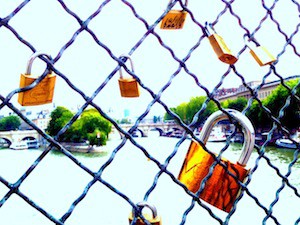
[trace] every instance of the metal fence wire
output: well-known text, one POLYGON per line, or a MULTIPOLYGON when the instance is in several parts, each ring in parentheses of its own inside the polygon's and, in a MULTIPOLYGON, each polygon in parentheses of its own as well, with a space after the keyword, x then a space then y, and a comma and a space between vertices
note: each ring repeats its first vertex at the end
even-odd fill
MULTIPOLYGON (((29 87, 12 89, 7 95, 1 93, 0 111, 7 107, 39 133, 48 143, 39 156, 33 160, 31 164, 14 183, 0 173, 1 188, 0 212, 11 207, 11 203, 17 197, 25 201, 26 205, 45 218, 40 224, 82 224, 76 221, 77 211, 84 210, 82 206, 92 190, 100 187, 109 191, 112 201, 103 203, 108 209, 104 210, 97 210, 97 221, 87 219, 84 224, 118 224, 128 224, 128 215, 133 209, 134 215, 132 224, 136 224, 138 216, 142 217, 144 224, 155 224, 147 221, 137 206, 137 202, 145 201, 156 206, 164 224, 253 224, 253 219, 258 219, 260 224, 299 224, 300 218, 297 207, 299 202, 299 187, 295 178, 299 169, 297 163, 299 152, 299 142, 285 169, 278 167, 266 149, 274 134, 279 131, 291 139, 292 133, 281 120, 292 101, 299 105, 299 96, 296 92, 300 82, 291 89, 285 82, 285 78, 297 74, 300 55, 298 48, 299 42, 299 24, 300 3, 294 0, 254 1, 250 3, 238 0, 200 1, 167 0, 162 3, 157 1, 144 1, 145 7, 139 7, 142 3, 132 0, 116 0, 96 1, 96 3, 82 2, 80 7, 96 7, 88 17, 78 14, 71 1, 58 0, 43 2, 45 8, 55 2, 55 7, 59 8, 60 14, 56 15, 47 12, 53 19, 64 14, 63 20, 76 21, 78 29, 62 35, 52 31, 52 38, 45 34, 44 39, 50 42, 55 36, 62 37, 63 43, 52 59, 40 57, 47 64, 47 68, 39 79, 29 87), (267 140, 254 146, 253 164, 248 177, 244 183, 237 181, 241 186, 241 193, 228 213, 219 212, 196 196, 203 190, 204 184, 196 194, 188 190, 186 186, 177 179, 177 175, 170 167, 172 162, 181 151, 183 143, 189 142, 191 137, 201 142, 194 132, 194 126, 198 116, 205 112, 209 101, 215 102, 220 110, 226 112, 216 96, 219 88, 233 80, 239 82, 250 94, 247 105, 241 113, 246 114, 254 102, 258 102, 263 111, 272 120, 273 125, 268 131, 267 140), (56 137, 51 137, 31 121, 20 109, 20 105, 12 100, 18 93, 31 89, 47 76, 49 69, 53 71, 64 85, 65 90, 69 89, 80 96, 84 101, 70 121, 60 130, 56 137), (82 171, 88 174, 90 179, 82 181, 81 191, 64 212, 54 213, 32 197, 30 192, 22 191, 22 187, 47 159, 53 148, 57 149, 82 171), (85 160, 68 151, 58 140, 89 106, 94 107, 105 118, 111 122, 115 130, 123 134, 123 137, 110 153, 105 162, 92 169, 85 160), (154 90, 142 72, 132 71, 120 53, 117 47, 110 44, 110 39, 103 38, 103 34, 95 28, 103 24, 102 15, 109 13, 114 14, 116 21, 120 15, 114 13, 116 4, 128 12, 134 23, 125 25, 131 28, 126 34, 115 37, 122 47, 127 40, 128 35, 133 35, 136 39, 126 53, 141 63, 148 60, 146 42, 154 41, 159 48, 158 54, 167 54, 167 60, 160 63, 175 69, 170 73, 160 69, 158 78, 154 76, 152 82, 160 83, 160 89, 154 90), (109 115, 97 99, 114 80, 119 75, 118 71, 122 67, 138 81, 144 95, 148 95, 147 106, 134 122, 130 129, 126 130, 109 115), (91 45, 86 46, 87 51, 100 51, 113 60, 116 66, 97 82, 97 86, 91 94, 87 94, 68 72, 62 71, 60 61, 79 42, 82 35, 88 36, 91 45), (164 109, 166 113, 170 114, 185 132, 176 143, 163 161, 159 160, 146 146, 133 136, 133 132, 156 105, 164 109), (155 166, 155 174, 147 178, 144 197, 131 195, 124 187, 116 185, 105 174, 121 156, 125 162, 128 151, 122 151, 129 143, 148 159, 144 162, 155 166), (178 77, 192 81, 193 87, 206 95, 206 100, 190 124, 186 124, 177 114, 169 108, 173 107, 164 97, 170 91, 175 98, 190 87, 184 87, 180 90, 171 89, 178 77), (228 64, 219 61, 207 46, 208 28, 214 28, 217 33, 225 35, 228 41, 236 44, 238 63, 228 64), (257 94, 271 78, 279 80, 289 93, 281 110, 276 114, 262 103, 257 94), (277 60, 261 68, 247 57, 249 53, 245 37, 257 46, 265 44, 273 48, 277 60), (183 9, 187 14, 184 26, 190 26, 188 37, 194 37, 193 41, 185 40, 185 27, 181 30, 160 30, 161 20, 173 9, 183 9), (257 171, 263 163, 270 172, 273 190, 262 188, 268 184, 262 180, 259 186, 251 187, 251 180, 264 174, 257 171), (248 84, 248 74, 255 75, 261 84, 254 87, 248 84), (165 8, 159 13, 149 11, 147 7, 156 4, 165 8), (171 193, 175 186, 176 190, 185 196, 188 201, 183 203, 176 194, 171 193), (160 182, 167 179, 173 188, 161 189, 160 182), (212 88, 206 86, 211 83, 212 76, 219 80, 212 88), (166 35, 167 31, 173 38, 173 43, 166 35), (106 219, 108 217, 118 217, 117 221, 106 219), (245 197, 250 201, 246 204, 242 204, 245 197), (117 198, 122 200, 122 204, 115 203, 117 198), (261 199, 265 195, 269 195, 268 200, 261 199), (196 68, 193 64, 195 60, 199 61, 196 68), (179 49, 175 46, 179 43, 183 48, 179 49), (252 208, 256 208, 255 214, 251 213, 252 208), (155 197, 162 190, 161 197, 155 197), (182 206, 181 210, 177 210, 177 206, 182 206), (252 12, 251 4, 255 5, 252 12), (239 5, 244 5, 243 11, 239 5), (221 65, 218 70, 216 64, 221 65), (211 57, 210 61, 204 61, 211 57), (205 75, 206 72, 213 75, 205 75)), ((14 20, 26 18, 32 12, 26 11, 39 1, 14 1, 9 12, 1 12, 0 25, 0 32, 9 33, 11 38, 15 40, 19 47, 28 48, 31 53, 39 51, 37 39, 32 40, 14 20)), ((136 184, 124 183, 127 187, 136 186, 139 180, 144 181, 139 173, 140 169, 138 165, 131 176, 138 180, 136 184)), ((215 157, 216 161, 213 167, 219 164, 228 169, 221 162, 220 157, 215 157)), ((122 24, 127 22, 120 20, 114 30, 122 29, 122 24)), ((7 217, 18 217, 19 213, 10 208, 13 213, 7 217)), ((7 225, 16 224, 3 221, 1 215, 0 224, 7 225)), ((106 24, 114 26, 113 20, 105 20, 106 24)), ((1 38, 1 46, 5 47, 6 39, 1 38)), ((23 219, 23 224, 27 224, 28 216, 23 219)), ((205 180, 213 174, 211 169, 205 180)), ((153 68, 160 66, 151 62, 153 68)), ((2 74, 2 83, 7 78, 2 74)), ((155 60, 156 54, 149 57, 155 60)), ((228 147, 228 143, 221 152, 228 147)), ((17 56, 7 57, 13 59, 17 56)))

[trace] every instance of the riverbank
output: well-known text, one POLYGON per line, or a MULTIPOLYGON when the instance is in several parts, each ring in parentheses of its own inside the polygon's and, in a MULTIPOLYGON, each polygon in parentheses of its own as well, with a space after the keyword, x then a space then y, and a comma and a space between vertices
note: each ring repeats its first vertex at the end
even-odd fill
POLYGON ((88 153, 100 153, 105 151, 105 146, 88 145, 85 143, 61 143, 64 148, 65 148, 69 151, 73 152, 88 153))

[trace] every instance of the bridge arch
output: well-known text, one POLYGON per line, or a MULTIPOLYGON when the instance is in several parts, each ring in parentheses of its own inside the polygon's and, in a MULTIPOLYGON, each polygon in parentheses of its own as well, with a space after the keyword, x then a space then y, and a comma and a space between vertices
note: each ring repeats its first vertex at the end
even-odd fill
POLYGON ((12 143, 10 139, 9 141, 9 139, 4 137, 0 137, 0 141, 1 145, 0 143, 1 146, 5 145, 6 142, 7 146, 10 146, 12 143))
POLYGON ((9 143, 9 145, 14 142, 15 142, 27 139, 34 140, 34 139, 38 141, 40 140, 40 136, 37 131, 33 130, 18 130, 16 131, 1 131, 0 134, 0 139, 3 139, 9 143))
POLYGON ((22 137, 22 141, 33 140, 37 140, 35 137, 31 136, 27 136, 23 138, 22 137))
POLYGON ((138 137, 140 136, 136 134, 139 133, 141 137, 145 137, 145 135, 143 131, 141 129, 137 128, 138 129, 135 129, 132 133, 134 137, 138 137))
POLYGON ((151 128, 150 131, 158 131, 159 132, 159 136, 163 136, 165 133, 163 129, 158 127, 153 127, 155 128, 151 128))

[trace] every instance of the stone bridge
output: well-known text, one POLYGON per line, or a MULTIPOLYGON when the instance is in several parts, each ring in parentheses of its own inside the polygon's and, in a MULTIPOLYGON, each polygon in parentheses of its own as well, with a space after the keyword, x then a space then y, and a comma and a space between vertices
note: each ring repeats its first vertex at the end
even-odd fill
POLYGON ((39 140, 39 136, 40 136, 38 132, 34 130, 20 130, 16 131, 1 131, 0 134, 0 138, 5 140, 9 145, 13 142, 15 142, 30 139, 35 140, 33 139, 39 140))
MULTIPOLYGON (((140 136, 144 137, 148 137, 149 130, 150 131, 155 131, 155 130, 159 132, 160 136, 164 136, 177 133, 182 133, 184 129, 179 125, 175 123, 142 123, 138 125, 137 130, 136 128, 134 134, 140 133, 140 136)), ((119 124, 119 125, 123 130, 127 131, 132 128, 132 126, 135 124, 119 124)), ((113 126, 112 133, 113 131, 113 133, 117 131, 113 126)), ((121 137, 124 135, 120 133, 121 137)))

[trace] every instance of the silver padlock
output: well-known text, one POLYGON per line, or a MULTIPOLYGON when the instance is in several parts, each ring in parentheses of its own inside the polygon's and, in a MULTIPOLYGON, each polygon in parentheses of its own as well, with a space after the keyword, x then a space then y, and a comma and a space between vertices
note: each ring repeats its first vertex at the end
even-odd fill
MULTIPOLYGON (((161 225, 161 217, 157 215, 157 211, 155 207, 155 206, 149 204, 148 202, 144 201, 143 202, 139 202, 137 205, 139 212, 141 213, 144 207, 146 207, 150 209, 152 213, 152 216, 151 216, 147 214, 143 214, 143 215, 148 222, 152 225, 161 225)), ((137 218, 135 225, 142 225, 146 224, 141 218, 137 218)), ((129 219, 129 224, 131 224, 134 219, 134 214, 135 216, 134 209, 131 214, 130 212, 129 219)))

